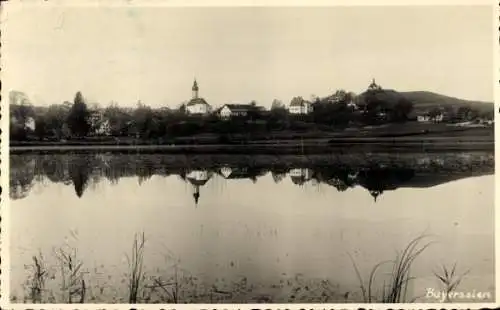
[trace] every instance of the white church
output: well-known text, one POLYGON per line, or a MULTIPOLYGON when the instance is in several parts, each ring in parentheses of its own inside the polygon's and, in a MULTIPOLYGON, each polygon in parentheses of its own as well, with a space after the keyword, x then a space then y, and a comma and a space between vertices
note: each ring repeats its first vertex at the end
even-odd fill
POLYGON ((187 114, 196 115, 206 115, 212 112, 212 107, 202 98, 198 96, 199 88, 196 80, 195 78, 192 88, 192 98, 186 105, 186 112, 187 114))

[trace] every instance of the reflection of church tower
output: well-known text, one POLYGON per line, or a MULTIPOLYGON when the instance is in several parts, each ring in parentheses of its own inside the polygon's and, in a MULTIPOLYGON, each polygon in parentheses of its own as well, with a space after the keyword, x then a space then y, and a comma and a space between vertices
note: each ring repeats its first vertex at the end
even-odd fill
POLYGON ((195 201, 196 206, 197 204, 200 196, 199 191, 199 187, 198 185, 195 189, 195 193, 194 191, 193 195, 195 201))
POLYGON ((212 174, 205 170, 194 170, 190 172, 189 172, 186 177, 189 182, 191 183, 193 190, 193 196, 196 204, 198 203, 200 196, 200 187, 205 185, 210 178, 212 174))
POLYGON ((195 79, 193 84, 192 91, 193 99, 197 99, 198 97, 198 92, 199 90, 198 85, 196 79, 195 79))
POLYGON ((378 201, 377 200, 377 197, 381 195, 382 193, 382 191, 376 190, 371 190, 370 193, 373 198, 374 198, 374 202, 378 201))

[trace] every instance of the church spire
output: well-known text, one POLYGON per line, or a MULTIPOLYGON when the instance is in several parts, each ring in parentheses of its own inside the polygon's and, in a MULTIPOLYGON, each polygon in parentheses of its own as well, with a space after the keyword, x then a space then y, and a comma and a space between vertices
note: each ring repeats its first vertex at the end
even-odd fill
POLYGON ((198 98, 198 94, 199 88, 195 77, 194 82, 192 88, 193 95, 193 99, 194 99, 198 98))

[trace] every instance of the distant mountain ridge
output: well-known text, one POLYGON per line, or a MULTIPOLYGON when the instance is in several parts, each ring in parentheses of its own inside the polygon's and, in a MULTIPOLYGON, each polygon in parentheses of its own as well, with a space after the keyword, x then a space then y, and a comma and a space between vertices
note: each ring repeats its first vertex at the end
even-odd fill
POLYGON ((493 102, 470 100, 461 99, 440 94, 428 91, 410 91, 406 92, 401 92, 399 93, 412 102, 415 110, 422 110, 431 109, 437 107, 452 107, 455 109, 462 107, 468 107, 476 110, 479 112, 489 112, 493 111, 494 107, 493 102))

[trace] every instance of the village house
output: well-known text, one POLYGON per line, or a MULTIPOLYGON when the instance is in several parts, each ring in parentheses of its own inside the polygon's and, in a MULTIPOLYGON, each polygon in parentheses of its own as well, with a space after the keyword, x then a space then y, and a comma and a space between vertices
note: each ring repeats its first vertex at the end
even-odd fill
POLYGON ((355 110, 359 110, 359 108, 354 99, 352 99, 347 103, 347 107, 351 109, 357 111, 355 110))
POLYGON ((220 174, 226 179, 241 179, 250 178, 251 176, 249 173, 248 168, 238 168, 224 167, 220 169, 220 174))
POLYGON ((206 115, 211 113, 212 111, 212 107, 208 104, 204 98, 199 97, 199 88, 196 80, 195 78, 192 88, 192 98, 186 105, 186 112, 187 114, 196 115, 206 115))
POLYGON ((218 114, 220 118, 224 119, 228 119, 234 117, 245 117, 254 112, 261 110, 261 108, 251 104, 226 104, 218 110, 218 114))
POLYGON ((294 97, 291 101, 289 107, 289 113, 297 115, 303 114, 307 114, 311 113, 313 109, 312 104, 311 102, 305 100, 301 97, 294 97))
POLYGON ((416 112, 416 118, 418 122, 442 122, 446 120, 447 118, 446 114, 442 111, 431 113, 427 111, 416 112))
POLYGON ((12 116, 10 122, 12 125, 19 126, 19 128, 23 127, 22 128, 27 130, 34 131, 36 126, 34 118, 30 116, 26 117, 24 124, 22 124, 22 120, 21 120, 14 116, 12 116))
POLYGON ((97 110, 93 110, 95 111, 91 111, 88 118, 88 122, 90 126, 90 133, 91 135, 100 136, 107 136, 111 135, 111 128, 109 120, 105 117, 103 111, 97 110))

